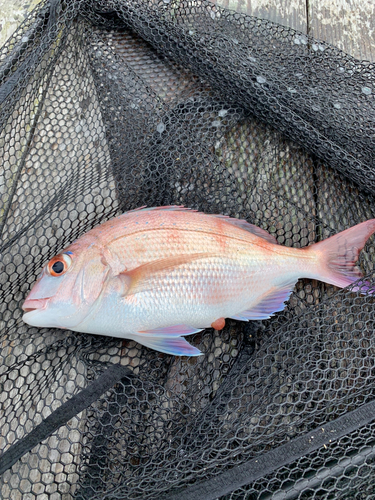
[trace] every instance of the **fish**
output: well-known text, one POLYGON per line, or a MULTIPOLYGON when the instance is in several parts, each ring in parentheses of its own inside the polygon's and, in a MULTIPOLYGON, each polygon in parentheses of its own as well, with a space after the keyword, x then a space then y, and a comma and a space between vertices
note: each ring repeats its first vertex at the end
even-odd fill
POLYGON ((244 321, 266 319, 284 309, 298 279, 307 278, 319 280, 341 288, 352 285, 352 292, 373 293, 369 282, 355 283, 364 276, 356 265, 359 255, 367 240, 375 231, 375 219, 368 220, 328 238, 303 248, 281 246, 269 232, 246 221, 223 215, 207 214, 179 206, 134 209, 95 227, 68 246, 46 264, 23 304, 23 320, 26 324, 37 327, 61 328, 83 333, 131 339, 154 350, 177 356, 196 356, 203 354, 183 337, 211 327, 219 330, 224 327, 227 318, 244 321))

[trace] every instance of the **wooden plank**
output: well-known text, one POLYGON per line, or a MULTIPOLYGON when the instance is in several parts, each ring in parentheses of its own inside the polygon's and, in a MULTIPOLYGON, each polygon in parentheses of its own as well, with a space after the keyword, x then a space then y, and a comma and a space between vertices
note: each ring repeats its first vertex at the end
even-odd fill
POLYGON ((241 0, 217 0, 215 3, 224 7, 253 16, 269 20, 292 28, 305 33, 307 32, 307 19, 306 0, 241 0))
MULTIPOLYGON (((308 0, 308 21, 309 34, 318 39, 323 40, 337 47, 356 58, 366 60, 375 61, 375 0, 308 0)), ((371 217, 370 202, 363 203, 363 199, 359 197, 359 191, 342 177, 338 175, 331 169, 319 163, 316 172, 319 187, 317 191, 318 212, 322 221, 326 222, 327 204, 335 215, 335 227, 339 230, 344 229, 355 222, 359 222, 371 217), (347 206, 347 210, 343 209, 343 205, 347 206)), ((323 228, 322 237, 326 237, 330 234, 323 228)))
MULTIPOLYGON (((308 0, 308 33, 316 39, 323 40, 337 47, 357 59, 375 61, 375 0, 308 0)), ((321 222, 320 231, 320 238, 322 239, 365 220, 374 217, 373 206, 373 199, 369 196, 364 196, 354 184, 318 160, 315 171, 316 184, 316 201, 318 216, 321 222)), ((373 243, 369 242, 366 246, 366 251, 361 253, 360 266, 364 274, 374 271, 373 257, 373 243)), ((340 354, 340 346, 335 343, 326 344, 327 359, 348 356, 346 352, 340 354)), ((348 319, 340 322, 341 338, 354 339, 348 319)), ((322 296, 331 296, 337 289, 331 285, 320 284, 322 296)), ((341 316, 345 318, 350 318, 350 305, 341 309, 341 316)), ((355 332, 356 338, 361 339, 368 334, 364 330, 362 334, 355 332)), ((339 305, 336 311, 332 311, 333 318, 340 311, 339 305)), ((365 323, 368 318, 364 313, 365 323)))
POLYGON ((375 61, 375 0, 308 0, 308 4, 309 34, 315 38, 323 40, 334 45, 358 59, 375 61))
POLYGON ((0 48, 24 20, 31 11, 41 0, 0 0, 0 48))

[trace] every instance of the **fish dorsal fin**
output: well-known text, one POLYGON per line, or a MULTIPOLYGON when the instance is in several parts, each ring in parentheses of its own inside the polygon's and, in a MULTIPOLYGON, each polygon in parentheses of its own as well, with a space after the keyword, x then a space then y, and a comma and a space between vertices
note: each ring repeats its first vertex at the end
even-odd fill
POLYGON ((275 287, 269 292, 261 298, 260 302, 248 310, 243 311, 230 318, 244 321, 249 320, 263 320, 269 318, 276 312, 282 311, 285 307, 285 303, 289 298, 297 281, 295 280, 290 282, 286 283, 279 287, 275 287))
POLYGON ((220 218, 233 225, 249 232, 273 244, 278 244, 277 239, 265 230, 259 227, 249 223, 245 220, 241 219, 232 218, 228 216, 220 215, 215 215, 215 217, 220 218))
POLYGON ((123 272, 118 275, 125 283, 126 295, 133 295, 147 290, 154 289, 159 285, 155 282, 157 277, 158 281, 177 267, 202 259, 212 257, 213 253, 196 253, 194 254, 185 254, 153 261, 142 265, 132 270, 123 272))
POLYGON ((159 211, 180 211, 193 212, 197 212, 197 210, 188 208, 183 206, 184 205, 169 205, 171 206, 150 207, 144 206, 134 209, 127 211, 126 214, 128 214, 136 212, 159 211))
MULTIPOLYGON (((278 244, 277 239, 265 230, 259 227, 249 223, 246 220, 233 218, 229 216, 217 214, 202 214, 208 217, 213 217, 222 219, 231 224, 237 227, 247 231, 273 244, 278 244)), ((191 212, 199 213, 197 210, 184 207, 185 206, 171 205, 172 206, 150 207, 145 207, 145 206, 134 209, 127 212, 123 215, 131 214, 135 212, 160 211, 170 211, 191 212)))
POLYGON ((155 336, 150 335, 132 334, 131 336, 129 335, 128 337, 145 346, 164 353, 173 355, 182 356, 198 356, 203 354, 196 348, 187 342, 184 338, 180 337, 160 336, 155 335, 155 336))

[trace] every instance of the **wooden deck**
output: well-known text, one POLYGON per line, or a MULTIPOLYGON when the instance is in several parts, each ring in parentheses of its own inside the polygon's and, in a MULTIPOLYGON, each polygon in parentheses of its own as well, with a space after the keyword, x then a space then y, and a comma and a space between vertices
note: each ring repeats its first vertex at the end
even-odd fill
POLYGON ((215 0, 217 4, 228 8, 273 21, 295 29, 336 46, 356 58, 375 62, 375 0, 215 0))
MULTIPOLYGON (((375 62, 375 0, 212 0, 218 4, 254 16, 264 18, 298 30, 337 46, 354 57, 375 62)), ((0 47, 24 19, 29 11, 37 4, 39 0, 0 0, 0 47)))

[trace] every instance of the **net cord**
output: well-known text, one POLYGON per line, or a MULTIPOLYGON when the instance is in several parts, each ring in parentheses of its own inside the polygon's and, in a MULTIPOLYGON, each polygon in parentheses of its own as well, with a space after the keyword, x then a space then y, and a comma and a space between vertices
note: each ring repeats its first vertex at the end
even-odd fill
POLYGON ((347 477, 355 468, 361 467, 365 463, 375 458, 375 446, 365 446, 358 451, 355 455, 341 459, 335 465, 318 469, 312 476, 299 479, 290 486, 282 488, 277 491, 263 497, 262 500, 294 500, 298 498, 301 493, 321 487, 324 481, 334 478, 340 478, 344 473, 347 477))
MULTIPOLYGON (((230 493, 243 486, 247 485, 272 473, 281 467, 292 463, 300 458, 324 447, 328 447, 331 443, 372 422, 375 418, 375 400, 346 414, 280 446, 238 466, 226 471, 219 475, 210 479, 198 482, 182 490, 171 492, 164 496, 160 497, 160 500, 213 500, 230 493)), ((343 463, 340 467, 344 468, 348 465, 343 463)))
POLYGON ((47 417, 27 435, 12 446, 0 456, 0 475, 11 467, 24 455, 47 438, 60 427, 65 424, 71 419, 94 403, 97 399, 122 379, 129 379, 132 375, 131 370, 124 366, 117 364, 111 366, 94 381, 84 389, 63 404, 47 417))

